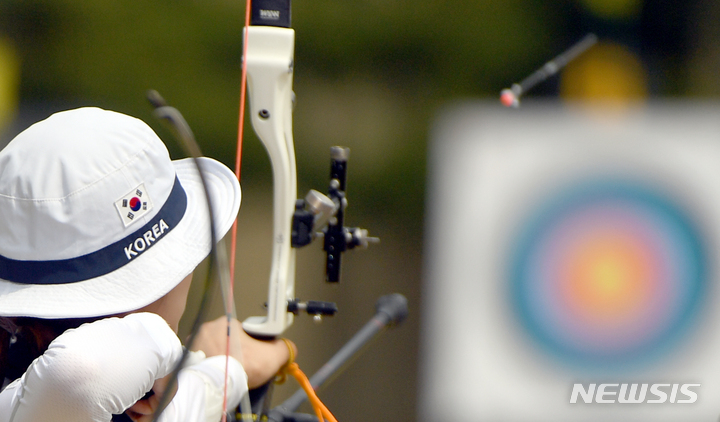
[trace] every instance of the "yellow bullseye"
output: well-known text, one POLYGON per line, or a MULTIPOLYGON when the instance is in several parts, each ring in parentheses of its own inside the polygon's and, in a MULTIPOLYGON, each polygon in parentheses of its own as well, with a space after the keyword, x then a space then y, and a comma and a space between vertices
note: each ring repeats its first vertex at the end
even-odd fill
POLYGON ((601 236, 591 239, 574 251, 570 259, 565 284, 568 299, 567 303, 574 304, 577 313, 589 321, 604 325, 622 321, 632 317, 643 307, 647 297, 648 281, 652 279, 652 270, 641 248, 621 236, 601 236))

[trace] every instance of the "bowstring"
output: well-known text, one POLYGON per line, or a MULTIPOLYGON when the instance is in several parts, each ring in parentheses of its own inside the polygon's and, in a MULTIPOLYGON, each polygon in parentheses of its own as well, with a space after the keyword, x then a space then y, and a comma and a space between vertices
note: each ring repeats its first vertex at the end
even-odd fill
MULTIPOLYGON (((244 121, 246 97, 247 67, 247 59, 248 43, 251 9, 251 0, 246 0, 243 50, 241 61, 241 72, 238 126, 238 130, 235 167, 235 175, 239 183, 241 179, 242 151, 244 132, 244 121)), ((237 242, 237 220, 236 218, 231 229, 231 238, 229 262, 229 269, 230 281, 228 287, 228 293, 226 301, 234 301, 234 285, 237 242)), ((231 337, 231 316, 228 311, 225 372, 223 392, 223 411, 222 422, 226 422, 228 410, 227 407, 228 385, 229 362, 231 337)), ((230 309, 230 303, 226 303, 226 309, 230 309)))
MULTIPOLYGON (((210 254, 211 258, 201 300, 200 306, 181 357, 171 375, 170 385, 176 384, 180 371, 186 362, 195 339, 210 307, 211 300, 212 274, 213 266, 218 270, 221 284, 226 283, 228 278, 222 270, 228 267, 226 253, 222 244, 218 244, 216 237, 213 208, 207 184, 200 160, 202 154, 192 132, 187 123, 178 110, 169 106, 158 92, 150 90, 148 94, 148 99, 155 107, 154 115, 163 120, 168 121, 182 147, 192 158, 199 175, 205 194, 210 225, 210 254)), ((157 422, 171 400, 170 395, 171 389, 166 389, 160 398, 158 407, 153 416, 153 422, 157 422)))

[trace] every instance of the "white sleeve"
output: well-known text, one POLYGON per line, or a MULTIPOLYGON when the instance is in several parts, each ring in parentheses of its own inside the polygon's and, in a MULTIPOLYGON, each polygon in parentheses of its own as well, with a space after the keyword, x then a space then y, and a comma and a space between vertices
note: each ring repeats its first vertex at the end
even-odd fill
MULTIPOLYGON (((185 422, 189 421, 206 422, 217 422, 221 419, 223 408, 223 401, 225 369, 226 360, 225 356, 216 356, 205 359, 203 352, 195 352, 199 362, 186 367, 179 373, 178 390, 175 396, 160 418, 159 422, 185 422)), ((233 409, 237 407, 241 398, 247 391, 247 376, 239 362, 231 357, 228 361, 228 386, 227 409, 233 409)))
POLYGON ((46 352, 33 362, 21 379, 10 385, 0 395, 0 421, 29 422, 51 419, 55 422, 108 422, 113 414, 119 414, 133 404, 152 388, 154 381, 169 374, 182 354, 180 341, 164 320, 155 314, 139 313, 120 318, 110 318, 83 325, 77 329, 67 331, 53 341, 46 352))
MULTIPOLYGON (((54 340, 44 354, 30 365, 26 373, 0 393, 0 422, 33 422, 47 419, 50 414, 53 422, 108 422, 113 414, 121 414, 150 390, 155 380, 170 374, 182 355, 182 349, 178 338, 162 318, 152 313, 139 313, 120 318, 110 318, 97 321, 66 332, 54 340)), ((179 374, 178 391, 160 418, 162 422, 219 421, 222 413, 223 391, 225 371, 225 356, 206 358, 202 352, 193 352, 189 364, 179 374)), ((247 392, 247 376, 238 360, 230 358, 228 364, 228 408, 236 408, 242 395, 247 392)))

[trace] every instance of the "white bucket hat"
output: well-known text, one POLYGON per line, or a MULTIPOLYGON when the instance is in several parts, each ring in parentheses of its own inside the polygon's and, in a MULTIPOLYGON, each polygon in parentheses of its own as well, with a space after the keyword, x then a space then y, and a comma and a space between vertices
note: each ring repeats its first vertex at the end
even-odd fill
MULTIPOLYGON (((108 315, 135 310, 155 301, 170 291, 209 254, 211 247, 210 225, 204 189, 193 159, 171 161, 167 149, 150 127, 140 120, 126 115, 96 108, 82 108, 55 114, 23 131, 0 153, 0 316, 26 316, 46 318, 76 318, 108 315)), ((201 164, 212 200, 216 235, 218 239, 225 235, 235 220, 240 204, 240 187, 234 173, 216 160, 202 158, 201 164)))

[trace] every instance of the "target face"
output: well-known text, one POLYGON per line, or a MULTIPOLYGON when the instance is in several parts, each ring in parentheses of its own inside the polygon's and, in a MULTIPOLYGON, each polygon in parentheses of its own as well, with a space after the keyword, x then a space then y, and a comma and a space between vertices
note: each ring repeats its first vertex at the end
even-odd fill
POLYGON ((532 213, 521 230, 511 254, 510 267, 512 305, 524 329, 537 344, 564 363, 605 368, 637 363, 664 353, 673 347, 697 318, 707 282, 706 251, 700 234, 690 217, 671 200, 660 192, 640 184, 620 182, 591 182, 568 189, 551 198, 532 213))

